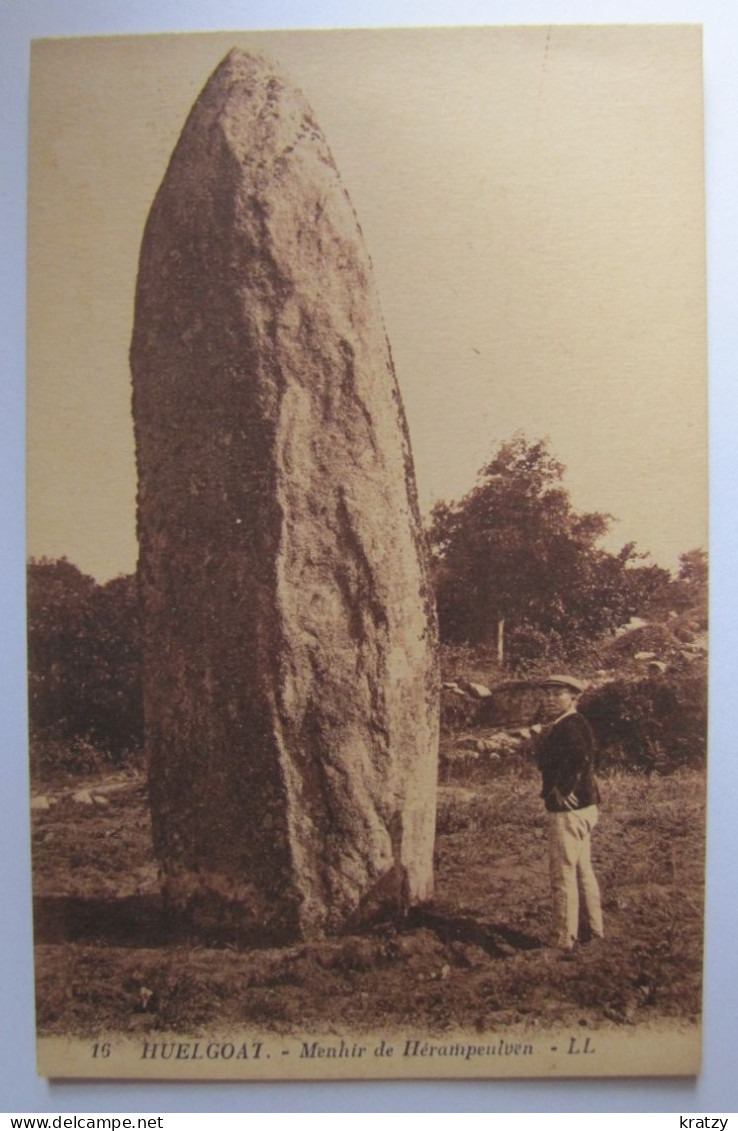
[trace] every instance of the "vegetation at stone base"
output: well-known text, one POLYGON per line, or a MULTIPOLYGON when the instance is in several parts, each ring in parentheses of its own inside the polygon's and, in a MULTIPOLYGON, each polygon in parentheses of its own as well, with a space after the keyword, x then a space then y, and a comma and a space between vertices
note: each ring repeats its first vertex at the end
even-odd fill
POLYGON ((154 1038, 163 1033, 235 1032, 239 1027, 266 1032, 332 1032, 340 1035, 389 1028, 425 1034, 455 1031, 493 1033, 523 1026, 533 1039, 537 1030, 565 1026, 586 1029, 694 1021, 700 1013, 704 774, 691 768, 652 778, 614 771, 603 776, 604 802, 592 849, 603 895, 608 941, 603 950, 582 949, 571 963, 539 945, 551 926, 544 820, 535 770, 521 760, 477 779, 440 787, 435 900, 432 910, 399 928, 388 923, 361 934, 269 950, 216 949, 169 938, 159 899, 143 776, 132 772, 76 781, 108 804, 78 804, 72 787, 50 794, 50 808, 33 812, 37 949, 37 1016, 40 1033, 90 1035, 109 1030, 154 1038))
POLYGON ((133 576, 122 576, 101 585, 64 558, 31 560, 27 571, 29 704, 32 771, 43 776, 62 770, 73 773, 93 769, 100 764, 121 762, 142 744, 141 658, 136 584, 133 576))
POLYGON ((677 580, 628 542, 616 555, 598 546, 613 518, 601 512, 577 513, 563 484, 564 467, 550 452, 547 439, 529 441, 519 432, 503 444, 478 474, 476 486, 457 503, 437 502, 428 527, 442 641, 448 643, 492 646, 507 669, 526 671, 541 663, 573 658, 591 643, 636 615, 643 617, 655 610, 680 609, 705 593, 706 557, 699 549, 684 555, 677 580))

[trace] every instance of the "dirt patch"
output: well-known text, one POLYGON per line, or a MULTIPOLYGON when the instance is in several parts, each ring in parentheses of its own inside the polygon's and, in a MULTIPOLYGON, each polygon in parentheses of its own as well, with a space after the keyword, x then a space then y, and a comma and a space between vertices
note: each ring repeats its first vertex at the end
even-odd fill
POLYGON ((617 773, 605 778, 602 817, 594 838, 595 866, 602 886, 608 939, 600 949, 583 947, 570 962, 543 946, 550 914, 543 816, 535 773, 523 762, 496 768, 490 778, 441 786, 436 851, 436 896, 433 906, 414 913, 402 924, 387 923, 366 934, 277 949, 204 948, 194 940, 173 939, 159 897, 144 783, 140 776, 106 793, 104 780, 78 785, 105 792, 107 805, 74 802, 72 789, 49 799, 49 808, 33 811, 39 1033, 89 1035, 104 1031, 196 1033, 209 1026, 257 1027, 265 1031, 363 1031, 414 1026, 430 1033, 454 1030, 485 1032, 511 1026, 546 1029, 561 1024, 588 1026, 645 1024, 670 1018, 692 1021, 700 1014, 701 986, 704 779, 697 769, 662 777, 617 773))

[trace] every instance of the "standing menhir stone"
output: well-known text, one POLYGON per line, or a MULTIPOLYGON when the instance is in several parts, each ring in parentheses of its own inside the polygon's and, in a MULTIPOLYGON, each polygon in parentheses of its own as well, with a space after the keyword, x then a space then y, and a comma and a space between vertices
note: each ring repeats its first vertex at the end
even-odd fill
POLYGON ((139 475, 140 582, 145 618, 145 710, 155 842, 170 907, 196 930, 266 942, 315 935, 356 925, 384 900, 404 907, 431 898, 437 740, 435 629, 406 427, 366 250, 332 157, 304 99, 259 58, 233 50, 211 77, 188 118, 150 213, 141 251, 131 357, 139 475))

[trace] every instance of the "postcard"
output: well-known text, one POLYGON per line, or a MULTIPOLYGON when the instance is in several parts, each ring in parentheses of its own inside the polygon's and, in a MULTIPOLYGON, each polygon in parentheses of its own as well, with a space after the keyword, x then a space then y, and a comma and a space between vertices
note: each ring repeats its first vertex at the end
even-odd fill
POLYGON ((31 66, 28 261, 28 652, 38 1073, 56 1078, 280 1079, 696 1075, 700 1066, 707 679, 707 530, 706 347, 701 38, 699 27, 624 25, 243 32, 34 41, 31 66))

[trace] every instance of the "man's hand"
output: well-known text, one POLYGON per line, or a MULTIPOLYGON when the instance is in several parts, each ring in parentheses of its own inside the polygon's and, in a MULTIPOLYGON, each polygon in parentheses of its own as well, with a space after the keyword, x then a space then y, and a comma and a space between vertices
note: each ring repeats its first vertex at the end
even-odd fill
POLYGON ((579 803, 576 794, 572 792, 565 796, 561 792, 558 787, 554 787, 551 791, 549 795, 557 811, 571 811, 579 808, 579 803))

